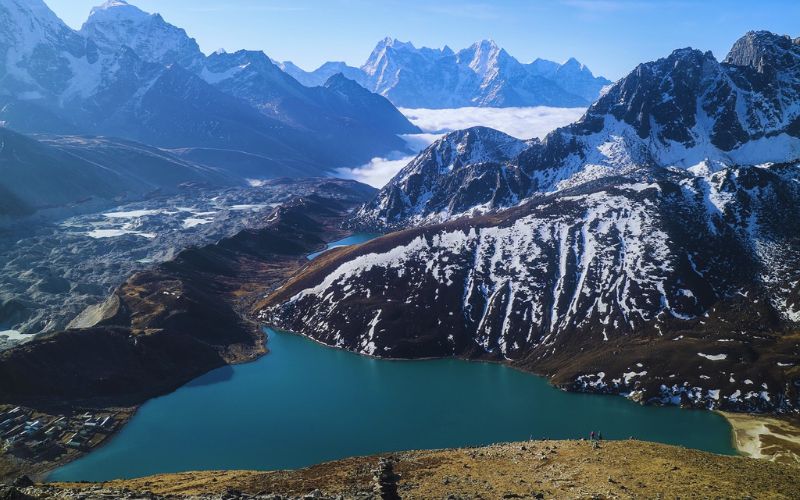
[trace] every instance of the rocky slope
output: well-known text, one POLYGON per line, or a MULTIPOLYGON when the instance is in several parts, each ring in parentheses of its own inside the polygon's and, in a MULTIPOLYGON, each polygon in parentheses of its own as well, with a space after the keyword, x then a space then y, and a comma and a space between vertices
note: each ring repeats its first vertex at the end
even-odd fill
POLYGON ((493 41, 483 40, 457 52, 446 46, 442 49, 418 48, 409 42, 386 38, 378 43, 366 62, 358 69, 342 63, 330 62, 311 72, 306 72, 290 62, 282 62, 282 69, 307 86, 320 85, 336 72, 341 73, 372 91, 388 98, 397 106, 412 108, 454 108, 468 106, 508 107, 513 106, 532 106, 583 107, 595 101, 603 88, 612 83, 604 78, 594 76, 589 69, 572 58, 563 64, 538 59, 530 64, 522 64, 493 41))
MULTIPOLYGON (((595 447, 584 441, 531 441, 463 449, 401 452, 392 456, 392 483, 402 498, 608 498, 711 497, 792 498, 800 485, 795 467, 739 457, 726 457, 675 447, 635 441, 602 442, 595 447)), ((382 457, 361 457, 327 463, 296 471, 262 472, 239 471, 186 473, 99 484, 44 485, 21 489, 34 498, 101 498, 105 495, 135 499, 149 491, 156 498, 356 498, 360 499, 375 498, 381 473, 387 469, 382 457)))
POLYGON ((252 178, 265 178, 283 175, 320 175, 335 167, 364 163, 376 155, 407 147, 397 135, 418 130, 382 97, 364 98, 361 92, 347 93, 326 88, 308 89, 278 69, 263 53, 217 54, 207 58, 185 31, 166 22, 160 15, 150 15, 121 0, 112 0, 95 9, 79 33, 69 28, 40 0, 1 0, 0 5, 0 52, 3 56, 0 91, 0 123, 21 132, 118 136, 166 148, 179 148, 196 160, 241 171, 246 167, 259 173, 252 178), (310 114, 320 118, 311 122, 310 114))
POLYGON ((308 269, 259 306, 266 321, 348 350, 384 357, 474 356, 498 359, 551 376, 556 383, 576 390, 621 393, 637 400, 739 410, 796 412, 800 406, 800 346, 796 338, 800 320, 799 187, 800 134, 797 130, 800 45, 788 38, 761 32, 746 34, 722 64, 709 54, 682 48, 666 58, 640 66, 610 89, 578 123, 551 133, 544 141, 524 145, 478 129, 451 135, 426 150, 358 214, 363 224, 411 228, 341 253, 308 269), (458 218, 477 212, 490 212, 478 218, 458 218), (428 221, 445 223, 416 227, 428 221))

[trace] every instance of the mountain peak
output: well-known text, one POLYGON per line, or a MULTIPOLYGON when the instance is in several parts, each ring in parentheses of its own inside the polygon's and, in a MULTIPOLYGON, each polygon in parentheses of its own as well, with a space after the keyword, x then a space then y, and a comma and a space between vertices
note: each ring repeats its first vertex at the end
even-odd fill
POLYGON ((109 52, 115 52, 123 47, 128 47, 145 61, 166 65, 177 62, 187 67, 200 64, 203 56, 195 40, 187 35, 185 31, 167 22, 158 14, 150 14, 123 0, 110 0, 94 8, 79 32, 85 36, 93 40, 100 48, 109 52))
POLYGON ((347 92, 355 90, 359 93, 363 93, 366 90, 356 82, 346 77, 340 72, 331 76, 323 85, 325 88, 347 92))
POLYGON ((137 7, 128 3, 124 0, 109 0, 104 3, 92 9, 89 17, 90 21, 120 21, 141 22, 151 17, 151 15, 143 11, 137 7))
POLYGON ((733 65, 750 67, 760 73, 771 72, 781 67, 787 67, 795 62, 800 51, 800 46, 787 35, 779 35, 766 31, 750 31, 734 43, 724 62, 733 65))
POLYGON ((389 37, 385 37, 376 46, 375 50, 381 50, 389 47, 397 49, 409 49, 414 50, 415 46, 410 42, 403 42, 396 38, 389 37))
POLYGON ((485 49, 495 49, 499 48, 496 42, 492 39, 483 39, 473 44, 473 47, 485 49))

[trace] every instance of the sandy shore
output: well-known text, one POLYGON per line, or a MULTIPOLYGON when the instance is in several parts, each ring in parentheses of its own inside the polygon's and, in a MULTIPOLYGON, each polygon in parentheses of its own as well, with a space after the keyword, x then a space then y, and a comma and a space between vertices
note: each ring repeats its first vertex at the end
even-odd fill
POLYGON ((720 412, 733 427, 735 443, 738 450, 749 457, 796 465, 800 466, 800 419, 784 419, 771 416, 761 415, 720 412))

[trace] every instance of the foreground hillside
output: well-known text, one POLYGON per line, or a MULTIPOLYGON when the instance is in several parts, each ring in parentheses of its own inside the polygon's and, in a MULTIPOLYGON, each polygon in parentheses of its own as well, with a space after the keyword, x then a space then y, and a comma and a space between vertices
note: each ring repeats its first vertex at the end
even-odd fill
MULTIPOLYGON (((534 441, 496 445, 482 448, 405 452, 395 455, 394 472, 399 474, 398 491, 402 498, 650 498, 673 497, 762 498, 794 498, 800 489, 800 478, 795 467, 745 458, 722 456, 670 446, 636 441, 603 442, 596 446, 584 441, 534 441)), ((251 495, 266 498, 277 495, 284 497, 301 497, 318 490, 317 497, 369 498, 376 486, 375 473, 379 463, 379 457, 360 457, 327 463, 296 471, 266 472, 231 471, 227 472, 201 472, 157 476, 127 481, 118 481, 100 485, 86 484, 31 488, 25 490, 35 498, 77 498, 88 491, 88 498, 139 498, 151 491, 156 498, 171 497, 241 498, 251 495)))

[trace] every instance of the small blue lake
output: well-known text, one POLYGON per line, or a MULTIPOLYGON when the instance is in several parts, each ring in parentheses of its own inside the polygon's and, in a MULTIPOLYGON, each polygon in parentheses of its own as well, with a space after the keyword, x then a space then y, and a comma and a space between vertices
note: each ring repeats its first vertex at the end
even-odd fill
POLYGON ((371 240, 377 237, 381 236, 381 234, 373 233, 356 233, 356 234, 340 240, 328 244, 325 250, 310 254, 306 257, 311 261, 320 255, 331 249, 363 243, 371 240))

